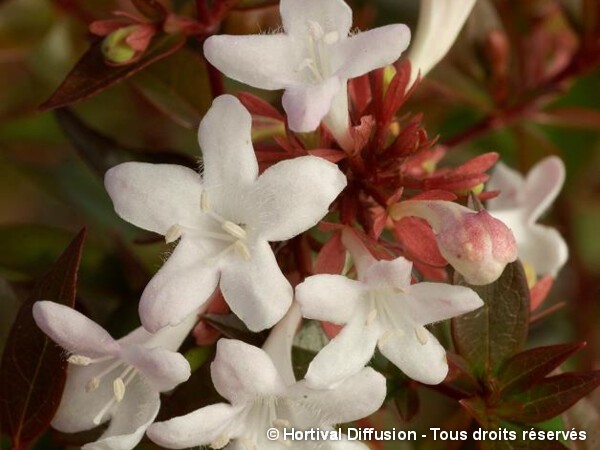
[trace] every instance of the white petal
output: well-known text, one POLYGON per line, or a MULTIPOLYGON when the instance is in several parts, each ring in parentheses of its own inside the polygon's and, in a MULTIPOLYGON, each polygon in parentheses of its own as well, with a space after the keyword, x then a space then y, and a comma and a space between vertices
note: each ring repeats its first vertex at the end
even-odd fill
POLYGON ((200 219, 199 199, 202 188, 199 174, 188 168, 181 166, 165 164, 153 164, 132 162, 121 164, 110 169, 105 176, 105 186, 113 202, 117 214, 125 220, 141 228, 164 235, 171 226, 178 224, 183 226, 194 227, 200 219))
POLYGON ((119 350, 119 346, 113 338, 100 326, 72 308, 50 301, 37 301, 33 307, 33 317, 40 329, 59 345, 71 353, 77 355, 87 356, 92 358, 107 355, 115 355, 119 350))
POLYGON ((412 64, 411 77, 411 85, 419 73, 423 77, 444 57, 453 44, 477 0, 449 0, 442 2, 435 0, 421 0, 418 26, 408 56, 412 64))
POLYGON ((143 376, 153 388, 158 392, 162 392, 170 390, 179 384, 187 380, 191 375, 189 363, 180 353, 159 348, 146 348, 135 345, 123 348, 122 354, 123 359, 140 371, 143 376))
POLYGON ((230 78, 260 89, 275 90, 302 83, 303 77, 299 70, 302 59, 302 47, 285 34, 275 34, 273 35, 252 35, 240 36, 218 35, 212 36, 205 41, 204 48, 204 54, 209 62, 230 78))
POLYGON ((410 41, 410 29, 404 24, 394 24, 381 27, 361 33, 339 42, 337 49, 340 53, 339 57, 341 65, 336 74, 342 79, 351 79, 362 75, 395 62, 406 49, 410 41))
POLYGON ((519 257, 523 262, 533 265, 536 273, 542 276, 547 275, 555 276, 568 259, 568 248, 562 236, 553 228, 540 225, 533 225, 529 227, 524 240, 518 243, 519 247, 519 257))
POLYGON ((260 222, 257 226, 262 238, 271 241, 287 240, 317 224, 327 214, 330 205, 346 185, 346 178, 336 165, 321 158, 310 156, 305 156, 280 162, 266 170, 259 178, 253 192, 253 196, 259 209, 258 216, 260 222))
POLYGON ((136 377, 127 387, 125 398, 120 402, 115 410, 108 428, 98 440, 83 446, 81 450, 131 450, 140 442, 147 429, 157 416, 160 406, 159 394, 143 381, 136 377))
POLYGON ((287 386, 296 383, 292 362, 292 349, 294 338, 302 321, 302 317, 300 313, 300 308, 298 304, 294 302, 285 316, 272 330, 269 335, 262 348, 272 360, 277 370, 282 377, 287 386))
POLYGON ((444 320, 461 315, 479 308, 483 306, 483 302, 477 294, 471 289, 461 286, 457 286, 441 283, 424 282, 411 285, 407 295, 403 296, 402 300, 398 306, 398 310, 405 309, 405 314, 409 314, 412 320, 421 325, 429 324, 444 320))
POLYGON ((565 181, 565 168, 564 164, 560 158, 554 156, 546 158, 534 166, 529 172, 526 177, 524 190, 522 194, 525 217, 528 219, 529 223, 533 223, 546 211, 556 198, 560 191, 565 181))
POLYGON ((306 278, 304 282, 298 285, 295 290, 296 300, 300 305, 304 317, 311 319, 333 322, 339 324, 347 323, 356 312, 357 306, 366 289, 363 283, 340 275, 321 274, 306 278))
POLYGON ((317 129, 323 118, 327 115, 331 108, 334 97, 341 91, 346 89, 346 82, 336 77, 331 77, 318 84, 314 85, 308 84, 288 87, 285 91, 282 100, 283 107, 288 117, 288 125, 291 130, 297 132, 311 132, 317 129))
MULTIPOLYGON (((69 433, 74 433, 91 429, 97 426, 93 421, 98 413, 114 395, 111 375, 106 377, 95 390, 87 392, 86 387, 91 380, 114 363, 115 359, 106 362, 94 364, 87 366, 79 366, 69 365, 67 375, 66 382, 59 407, 52 420, 51 426, 62 432, 69 433)), ((114 377, 118 377, 119 369, 115 369, 112 373, 114 377)), ((103 418, 102 422, 106 422, 111 417, 107 414, 103 418)))
POLYGON ((151 332, 155 332, 164 327, 176 325, 184 320, 195 310, 207 300, 215 289, 218 281, 218 267, 206 259, 215 252, 213 241, 207 240, 204 247, 200 247, 190 240, 183 237, 170 257, 145 288, 140 301, 139 310, 141 320, 144 327, 151 332))
POLYGON ((235 435, 236 422, 240 422, 241 418, 239 416, 241 409, 224 403, 219 403, 199 409, 191 413, 162 422, 157 422, 150 426, 147 433, 151 440, 162 447, 168 448, 179 449, 208 445, 215 441, 222 435, 235 435))
MULTIPOLYGON (((215 188, 223 188, 232 189, 231 185, 245 187, 254 181, 258 174, 258 165, 251 140, 251 131, 252 119, 245 107, 234 97, 230 95, 222 95, 214 100, 212 106, 201 122, 198 133, 199 142, 203 156, 203 180, 209 195, 209 202, 213 202, 211 191, 215 188)), ((201 197, 197 197, 197 208, 201 197)))
POLYGON ((405 329, 395 331, 381 339, 378 346, 382 354, 409 377, 424 384, 439 384, 445 379, 448 369, 445 351, 434 335, 425 329, 421 329, 421 333, 418 338, 415 330, 405 329))
POLYGON ((350 128, 349 105, 347 88, 344 85, 333 98, 331 104, 329 111, 323 120, 323 122, 341 147, 348 152, 352 152, 354 149, 354 141, 350 133, 349 127, 350 128))
POLYGON ((259 331, 271 327, 281 319, 289 308, 292 301, 293 291, 291 286, 281 271, 268 242, 260 240, 250 247, 250 260, 246 261, 236 254, 231 256, 222 266, 220 288, 227 303, 235 314, 253 331, 259 331))
POLYGON ((516 208, 519 206, 520 200, 525 183, 524 177, 517 171, 512 169, 502 162, 498 162, 495 166, 489 180, 486 185, 486 190, 491 191, 497 190, 501 192, 497 197, 488 201, 488 209, 491 211, 516 208))
POLYGON ((217 351, 216 356, 211 366, 211 376, 215 387, 220 394, 234 405, 244 404, 261 397, 282 395, 286 391, 286 386, 271 359, 263 350, 240 341, 228 339, 220 339, 217 344, 217 351))
POLYGON ((410 285, 412 269, 412 263, 403 257, 399 257, 392 260, 380 260, 371 265, 363 275, 363 280, 372 287, 392 287, 401 290, 406 290, 410 285))
POLYGON ((311 23, 316 23, 320 25, 325 34, 334 30, 342 38, 347 36, 352 25, 352 9, 342 0, 304 0, 300 1, 296 0, 282 0, 280 3, 280 9, 282 21, 286 33, 302 39, 310 33, 311 29, 311 23))
POLYGON ((344 229, 342 233, 342 241, 347 250, 349 251, 357 271, 359 280, 364 281, 364 276, 368 271, 370 267, 378 261, 373 256, 366 247, 363 241, 358 236, 357 232, 344 229))
POLYGON ((373 355, 377 341, 381 333, 378 322, 368 323, 367 314, 358 311, 338 335, 334 338, 318 353, 309 366, 305 379, 308 385, 315 388, 328 388, 359 372, 369 361, 373 355))
POLYGON ((324 417, 325 423, 318 425, 330 425, 354 421, 370 415, 380 408, 386 396, 386 381, 384 376, 370 368, 364 368, 331 389, 311 389, 305 381, 299 382, 290 389, 290 397, 295 398, 298 402, 308 405, 309 410, 316 411, 324 417))

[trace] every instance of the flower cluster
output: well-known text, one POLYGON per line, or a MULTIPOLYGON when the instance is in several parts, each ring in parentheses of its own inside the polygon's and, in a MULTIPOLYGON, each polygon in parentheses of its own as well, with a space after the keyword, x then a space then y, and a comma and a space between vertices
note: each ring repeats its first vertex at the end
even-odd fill
MULTIPOLYGON (((44 301, 36 304, 33 315, 40 328, 68 352, 69 369, 66 390, 52 426, 67 433, 90 429, 111 420, 100 439, 85 449, 132 449, 146 434, 159 445, 176 449, 208 444, 213 448, 271 449, 280 444, 266 440, 267 427, 326 428, 368 416, 380 407, 386 396, 386 378, 367 366, 376 349, 410 378, 425 384, 440 384, 449 373, 445 350, 427 326, 477 309, 484 303, 469 287, 446 284, 440 274, 448 263, 471 284, 491 284, 518 255, 540 275, 555 275, 566 258, 566 249, 557 232, 534 223, 557 194, 565 174, 556 158, 539 164, 524 181, 503 165, 498 165, 488 187, 502 191, 500 196, 478 190, 498 156, 491 153, 453 170, 435 168, 444 151, 428 139, 417 117, 403 127, 396 114, 412 88, 416 73, 423 75, 446 53, 475 1, 446 5, 446 17, 455 17, 443 42, 431 34, 440 11, 423 0, 421 23, 409 57, 414 66, 412 76, 408 63, 389 68, 409 46, 410 32, 405 25, 393 25, 351 35, 352 11, 343 0, 280 0, 282 31, 276 34, 248 36, 212 36, 203 44, 206 58, 227 76, 260 89, 283 90, 282 104, 287 116, 286 137, 278 139, 283 151, 262 171, 252 139, 252 114, 262 107, 256 102, 248 109, 235 96, 217 97, 199 126, 198 138, 202 153, 201 172, 180 166, 131 162, 115 166, 106 173, 105 185, 118 215, 136 226, 161 235, 175 249, 144 290, 138 307, 142 326, 117 342, 96 324, 70 308, 44 301), (273 328, 262 349, 234 339, 219 339, 211 371, 213 386, 226 401, 153 425, 160 406, 160 395, 190 378, 190 366, 177 350, 207 308, 214 291, 218 289, 229 308, 253 332, 273 328), (286 273, 272 243, 292 240, 319 224, 328 213, 340 223, 324 225, 334 236, 319 248, 315 269, 303 272, 301 280, 286 273), (296 381, 291 363, 292 342, 302 317, 344 326, 313 358, 303 381, 296 381), (471 193, 487 200, 491 212, 470 209, 454 201, 471 193), (348 251, 355 269, 355 278, 340 274, 348 251), (320 143, 311 149, 307 143, 310 132, 320 143), (389 233, 398 237, 395 245, 381 237, 389 233), (548 249, 542 258, 537 246, 548 249)), ((141 27, 124 39, 135 51, 141 27)))

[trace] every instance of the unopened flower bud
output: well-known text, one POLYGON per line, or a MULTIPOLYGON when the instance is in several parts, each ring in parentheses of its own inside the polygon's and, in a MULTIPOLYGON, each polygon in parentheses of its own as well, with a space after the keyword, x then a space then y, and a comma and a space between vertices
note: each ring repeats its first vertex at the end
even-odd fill
POLYGON ((440 252, 444 257, 465 279, 469 283, 475 285, 483 285, 495 281, 502 273, 507 264, 516 260, 518 253, 515 239, 510 229, 502 222, 494 218, 485 210, 477 212, 452 202, 438 200, 428 201, 415 201, 402 202, 392 206, 389 215, 395 220, 410 216, 423 218, 429 223, 436 235, 436 239, 440 252))
POLYGON ((153 25, 147 24, 135 24, 119 28, 107 35, 102 44, 102 52, 107 62, 117 65, 121 65, 130 63, 145 51, 156 31, 153 25))

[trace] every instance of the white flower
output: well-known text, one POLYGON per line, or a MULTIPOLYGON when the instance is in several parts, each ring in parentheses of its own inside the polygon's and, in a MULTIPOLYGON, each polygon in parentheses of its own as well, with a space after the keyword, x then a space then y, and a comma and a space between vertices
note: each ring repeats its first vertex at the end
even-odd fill
POLYGON ((565 178, 565 168, 563 162, 557 157, 548 157, 541 161, 532 168, 525 178, 519 173, 501 163, 497 164, 487 185, 487 190, 501 190, 500 196, 488 201, 488 207, 491 214, 508 225, 512 229, 517 243, 519 256, 525 265, 531 265, 535 271, 537 275, 548 275, 555 276, 568 258, 568 248, 563 238, 554 228, 536 224, 537 221, 550 206, 562 188, 565 178))
POLYGON ((477 0, 421 0, 418 26, 411 46, 409 50, 408 57, 411 63, 411 80, 409 85, 413 83, 419 74, 423 77, 444 57, 453 44, 475 4, 477 0))
POLYGON ((164 164, 124 163, 106 172, 105 184, 119 216, 142 228, 164 235, 168 243, 180 239, 173 253, 145 289, 140 302, 140 314, 143 326, 150 331, 176 324, 206 301, 219 283, 225 299, 233 311, 254 331, 270 327, 284 315, 292 300, 292 288, 280 270, 268 242, 287 240, 315 225, 328 211, 329 205, 346 185, 346 179, 336 166, 320 158, 309 156, 283 161, 269 168, 259 178, 257 161, 251 142, 251 116, 238 100, 231 96, 218 97, 199 126, 199 140, 203 153, 204 175, 184 167, 164 164))
POLYGON ((343 146, 349 146, 347 80, 364 74, 394 62, 407 47, 410 39, 410 30, 404 25, 389 25, 349 37, 352 20, 352 9, 342 0, 280 0, 280 10, 284 32, 270 35, 235 36, 221 35, 211 37, 205 42, 204 51, 206 58, 215 66, 229 77, 257 88, 272 90, 284 89, 283 106, 287 113, 289 126, 293 131, 306 132, 315 130, 323 119, 330 130, 343 146))
MULTIPOLYGON (((230 403, 218 403, 170 420, 153 424, 148 430, 148 436, 159 445, 169 448, 185 448, 208 445, 216 449, 276 450, 288 447, 299 448, 315 448, 316 443, 286 440, 272 441, 267 439, 268 428, 306 430, 311 428, 330 429, 334 424, 352 421, 365 417, 376 411, 384 401, 386 391, 385 378, 370 368, 365 368, 333 389, 317 390, 308 387, 305 381, 296 382, 293 375, 290 356, 293 331, 298 323, 292 316, 300 316, 293 308, 288 317, 273 330, 263 350, 236 340, 222 339, 218 342, 216 358, 211 366, 212 379, 217 391, 230 403)), ((342 440, 318 442, 320 449, 367 449, 363 444, 342 440)))
POLYGON ((509 227, 501 221, 493 217, 485 210, 477 212, 453 202, 437 200, 408 200, 393 205, 390 209, 390 216, 395 220, 410 216, 419 217, 425 219, 433 229, 440 252, 444 257, 465 279, 469 283, 475 285, 484 285, 492 282, 499 278, 507 264, 516 260, 518 256, 517 246, 513 235, 509 227))
POLYGON ((481 307, 483 303, 476 293, 466 287, 424 282, 410 285, 412 264, 402 257, 389 261, 377 261, 352 232, 344 231, 342 239, 352 256, 358 273, 358 280, 353 280, 340 275, 318 275, 309 277, 296 288, 296 299, 301 306, 303 317, 345 325, 341 332, 320 351, 310 365, 306 377, 308 384, 317 387, 331 386, 360 370, 371 358, 377 345, 381 353, 409 377, 426 384, 438 384, 446 377, 448 369, 445 351, 436 338, 423 326, 460 315, 481 307))
POLYGON ((154 421, 160 406, 159 392, 169 391, 190 377, 190 366, 181 354, 175 352, 192 328, 196 320, 194 313, 178 327, 164 330, 152 336, 141 327, 116 342, 102 327, 71 308, 49 301, 41 301, 34 304, 33 315, 38 326, 52 339, 69 353, 67 379, 61 402, 51 424, 57 430, 68 433, 73 433, 91 429, 110 420, 109 426, 98 440, 83 446, 83 450, 128 450, 134 448, 140 441, 149 425, 154 421))

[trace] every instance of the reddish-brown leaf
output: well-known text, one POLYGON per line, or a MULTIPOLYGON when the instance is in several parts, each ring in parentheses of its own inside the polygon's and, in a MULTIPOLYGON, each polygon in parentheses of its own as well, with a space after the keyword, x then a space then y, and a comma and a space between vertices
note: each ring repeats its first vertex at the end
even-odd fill
POLYGON ((593 391, 600 383, 600 370, 581 373, 567 373, 547 378, 536 384, 530 389, 523 393, 513 395, 505 399, 502 405, 494 411, 497 415, 512 421, 529 424, 539 423, 553 418, 564 412, 582 398, 593 391))
POLYGON ((341 233, 335 233, 322 248, 319 253, 314 264, 314 270, 315 274, 340 274, 344 267, 346 255, 346 250, 341 240, 341 233))
POLYGON ((271 118, 278 121, 284 121, 285 119, 283 115, 279 111, 266 101, 256 96, 246 92, 240 92, 236 95, 240 101, 252 115, 253 115, 271 118))
POLYGON ((13 441, 12 448, 16 450, 23 448, 45 430, 52 418, 59 404, 66 377, 66 363, 62 350, 57 346, 38 328, 33 319, 32 312, 33 304, 39 300, 50 300, 70 306, 75 303, 77 276, 86 232, 84 228, 73 240, 61 256, 47 273, 37 281, 28 298, 21 306, 8 338, 0 367, 0 423, 2 430, 9 433, 13 441))
POLYGON ((106 64, 101 48, 102 40, 95 41, 88 51, 84 54, 51 97, 39 106, 40 110, 47 110, 68 105, 94 95, 131 76, 145 67, 173 53, 183 46, 186 40, 184 36, 178 35, 161 34, 154 37, 148 48, 138 60, 130 64, 118 66, 110 66, 106 64))
POLYGON ((167 11, 163 5, 159 1, 155 0, 132 0, 132 2, 137 9, 145 16, 149 19, 153 21, 160 21, 165 19, 167 15, 167 11))
POLYGON ((511 358, 501 369, 498 374, 497 379, 499 389, 505 393, 509 393, 524 390, 541 380, 571 356, 585 346, 585 343, 570 343, 565 344, 535 348, 518 354, 511 358))

